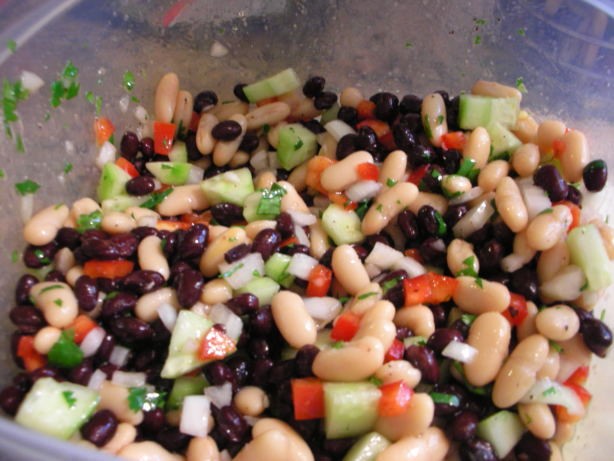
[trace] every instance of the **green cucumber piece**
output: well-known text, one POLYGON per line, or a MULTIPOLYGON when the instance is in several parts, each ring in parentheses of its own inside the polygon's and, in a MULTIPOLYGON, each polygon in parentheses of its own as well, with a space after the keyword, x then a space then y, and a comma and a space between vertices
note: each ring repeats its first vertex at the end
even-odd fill
POLYGON ((168 155, 170 161, 178 163, 187 163, 188 161, 187 148, 186 143, 182 141, 176 140, 173 145, 168 155))
POLYGON ((477 435, 491 444, 497 456, 501 459, 507 456, 522 437, 523 433, 525 432, 525 428, 517 414, 504 410, 496 413, 479 422, 477 426, 477 435))
POLYGON ((369 382, 335 383, 324 383, 325 421, 325 432, 328 439, 351 437, 362 435, 373 429, 378 415, 377 409, 381 393, 375 385, 369 382))
POLYGON ((254 103, 264 99, 270 98, 284 94, 294 90, 300 87, 301 82, 295 71, 291 68, 287 68, 279 73, 264 79, 248 85, 243 88, 243 91, 249 102, 254 103))
POLYGON ((350 449, 344 457, 342 461, 375 461, 378 454, 385 450, 392 443, 382 435, 376 432, 371 432, 361 437, 350 449))
POLYGON ((522 145, 522 142, 510 131, 499 122, 491 122, 486 128, 491 140, 491 153, 489 161, 499 158, 506 155, 511 155, 516 149, 522 145))
POLYGON ((291 260, 291 256, 280 253, 275 253, 265 262, 265 272, 266 276, 272 279, 285 288, 289 288, 294 281, 294 276, 288 273, 287 270, 291 260))
POLYGON ((338 114, 340 107, 339 103, 335 103, 332 107, 326 110, 321 114, 320 122, 323 126, 324 125, 329 122, 338 118, 338 114))
POLYGON ((247 293, 251 293, 256 296, 259 300, 260 305, 270 304, 273 297, 280 289, 280 285, 269 277, 262 277, 260 278, 254 278, 244 286, 237 291, 238 294, 247 293))
POLYGON ((138 196, 119 195, 112 198, 108 199, 102 201, 101 205, 103 212, 118 211, 123 211, 130 207, 138 207, 150 199, 152 195, 138 196))
POLYGON ((14 420, 21 425, 48 435, 63 439, 69 439, 89 418, 97 407, 100 397, 97 392, 87 387, 67 382, 58 382, 51 378, 45 377, 37 380, 21 404, 14 420))
POLYGON ((277 158, 283 169, 290 170, 308 160, 316 154, 318 147, 316 135, 308 129, 300 124, 289 124, 282 127, 279 131, 279 139, 277 149, 277 158))
POLYGON ((177 378, 173 383, 173 386, 166 403, 166 409, 167 411, 180 409, 182 405, 185 397, 191 395, 202 395, 204 389, 208 384, 206 379, 201 376, 195 376, 193 377, 185 376, 177 378))
POLYGON ((598 229, 592 223, 587 225, 579 226, 569 232, 566 242, 570 252, 571 263, 580 267, 583 271, 588 282, 588 290, 594 291, 608 287, 613 283, 612 264, 608 257, 604 244, 598 229))
POLYGON ((332 238, 336 245, 357 243, 363 240, 364 236, 361 230, 361 221, 359 217, 354 211, 345 209, 336 204, 332 204, 327 207, 322 216, 322 225, 328 236, 332 238))
POLYGON ((231 203, 239 206, 243 206, 246 198, 254 192, 254 187, 251 172, 247 167, 223 173, 207 179, 202 182, 201 186, 207 199, 211 205, 222 203, 231 203))
POLYGON ((465 94, 460 96, 459 105, 459 114, 458 119, 460 128, 467 130, 475 129, 480 126, 485 128, 492 123, 497 122, 507 128, 512 128, 516 123, 519 111, 519 101, 515 98, 495 98, 483 96, 465 94))
POLYGON ((188 310, 181 310, 177 318, 171 337, 168 356, 161 372, 161 377, 169 379, 177 378, 204 365, 208 360, 204 361, 199 359, 197 355, 197 351, 194 347, 200 345, 200 342, 212 325, 211 321, 205 317, 194 313, 188 310))
POLYGON ((119 195, 126 195, 125 185, 132 177, 125 171, 113 163, 106 163, 103 167, 99 182, 97 188, 98 201, 101 202, 104 200, 113 198, 119 195))
POLYGON ((261 220, 271 220, 275 219, 277 215, 273 214, 258 214, 258 208, 263 195, 262 196, 263 190, 259 190, 252 193, 245 198, 243 208, 243 216, 247 222, 251 222, 261 220))
POLYGON ((147 162, 145 165, 148 171, 152 173, 154 177, 164 184, 173 185, 182 185, 186 183, 189 177, 189 174, 191 170, 191 165, 187 163, 171 162, 147 162))

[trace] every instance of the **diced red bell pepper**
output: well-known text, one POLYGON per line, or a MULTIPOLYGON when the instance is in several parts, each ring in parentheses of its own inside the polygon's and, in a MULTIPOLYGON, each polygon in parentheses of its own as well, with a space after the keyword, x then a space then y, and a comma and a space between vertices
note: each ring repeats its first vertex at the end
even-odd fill
POLYGON ((566 149, 566 145, 564 141, 557 139, 553 141, 552 148, 554 157, 559 158, 560 158, 566 149))
POLYGON ((386 363, 388 362, 402 359, 404 355, 405 349, 403 342, 395 338, 392 344, 386 353, 384 361, 386 363))
POLYGON ((74 333, 74 337, 73 339, 76 344, 80 344, 90 331, 98 326, 97 322, 90 318, 89 316, 83 314, 76 317, 72 324, 66 329, 72 329, 74 333))
POLYGON ((340 192, 332 192, 328 194, 329 200, 334 203, 342 207, 347 210, 354 210, 358 207, 356 203, 348 199, 346 195, 340 192))
POLYGON ((407 249, 404 251, 404 255, 410 257, 415 260, 421 263, 423 263, 424 262, 422 257, 419 251, 419 249, 415 248, 409 248, 411 249, 407 249))
POLYGON ((464 146, 465 142, 465 136, 464 132, 460 131, 455 131, 453 132, 449 132, 443 135, 442 136, 442 147, 444 150, 453 149, 458 150, 462 150, 464 146))
POLYGON ((105 117, 96 117, 94 121, 94 130, 96 142, 97 146, 100 146, 110 139, 114 132, 115 128, 109 119, 105 117))
POLYGON ((16 353, 17 357, 22 359, 25 370, 31 372, 45 365, 46 365, 46 358, 37 351, 34 347, 34 336, 21 336, 19 340, 16 353))
POLYGON ((333 340, 338 341, 350 341, 359 329, 360 321, 360 317, 348 311, 340 315, 335 321, 330 335, 333 340))
POLYGON ((419 167, 411 173, 408 179, 408 183, 409 181, 419 187, 420 183, 424 177, 427 173, 430 167, 430 164, 426 164, 419 167))
POLYGON ((521 295, 516 293, 510 292, 510 303, 508 307, 502 314, 509 322, 513 326, 517 326, 521 324, 525 319, 528 315, 527 303, 525 298, 521 295))
POLYGON ((191 227, 191 223, 186 222, 182 221, 162 220, 158 220, 156 223, 156 230, 167 230, 171 232, 178 230, 186 230, 191 227))
POLYGON ((325 266, 319 264, 314 267, 310 273, 306 290, 307 297, 321 297, 326 296, 330 287, 332 280, 332 271, 325 266))
POLYGON ((278 101, 278 97, 274 96, 273 97, 262 99, 256 102, 256 106, 259 107, 278 101))
POLYGON ((310 159, 307 165, 307 173, 305 181, 307 186, 323 194, 327 194, 329 192, 322 187, 320 180, 321 175, 324 170, 330 166, 335 163, 335 161, 327 157, 319 155, 310 159))
POLYGON ((572 216, 572 221, 568 227, 567 232, 571 231, 571 230, 580 225, 581 215, 581 210, 578 205, 569 201, 566 200, 553 203, 553 205, 563 205, 567 207, 570 211, 572 216))
POLYGON ((430 272, 413 278, 404 279, 405 301, 406 306, 421 304, 438 304, 450 300, 459 282, 455 278, 441 275, 430 272))
POLYGON ((202 340, 198 352, 198 358, 201 360, 217 360, 222 359, 235 352, 236 350, 236 343, 220 329, 212 326, 208 331, 202 340))
POLYGON ((115 164, 127 173, 133 178, 139 176, 139 173, 134 164, 129 161, 124 157, 120 157, 116 160, 115 164))
POLYGON ((579 366, 569 377, 563 384, 571 384, 573 385, 584 386, 588 378, 589 372, 589 366, 579 366))
POLYGON ((370 128, 374 131, 379 142, 386 148, 391 150, 395 148, 396 146, 389 124, 381 120, 372 118, 363 120, 356 125, 357 130, 362 127, 366 126, 370 128))
POLYGON ((378 414, 383 417, 389 417, 398 416, 404 414, 409 406, 414 391, 403 381, 395 381, 397 382, 390 383, 380 386, 381 396, 378 405, 378 414))
POLYGON ((371 180, 376 181, 379 177, 379 171, 378 166, 374 164, 369 162, 365 162, 356 166, 356 170, 358 175, 361 180, 371 180))
POLYGON ((93 278, 108 278, 112 279, 124 277, 132 272, 134 265, 133 261, 123 260, 88 260, 83 267, 83 274, 93 278))
POLYGON ((303 378, 299 379, 291 379, 292 398, 294 409, 294 418, 299 421, 302 420, 319 419, 325 417, 324 395, 323 384, 318 378, 303 378))
POLYGON ((283 248, 288 246, 295 245, 299 243, 298 239, 296 236, 292 236, 284 240, 280 243, 280 248, 283 248))
POLYGON ((369 100, 363 100, 358 103, 356 108, 359 121, 360 120, 371 119, 375 118, 374 112, 375 112, 376 104, 369 100))
POLYGON ((172 123, 168 123, 155 121, 153 125, 154 137, 154 152, 161 155, 168 155, 172 148, 176 129, 176 125, 172 123))
MULTIPOLYGON (((559 422, 573 423, 577 422, 581 420, 583 416, 582 414, 571 414, 568 412, 566 407, 559 405, 555 405, 554 408, 556 416, 559 422)), ((592 394, 582 386, 577 384, 565 383, 564 385, 569 388, 573 390, 578 397, 586 408, 590 402, 592 398, 592 394)))

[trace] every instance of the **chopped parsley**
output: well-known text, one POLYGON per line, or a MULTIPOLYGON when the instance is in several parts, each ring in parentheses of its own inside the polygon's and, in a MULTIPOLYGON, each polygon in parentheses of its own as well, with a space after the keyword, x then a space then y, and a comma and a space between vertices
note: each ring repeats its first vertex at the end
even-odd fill
POLYGON ((268 134, 268 131, 269 133, 271 127, 270 126, 269 124, 264 124, 262 128, 263 134, 268 134))
POLYGON ((67 390, 62 392, 62 395, 65 401, 69 408, 73 408, 78 400, 74 397, 74 393, 71 391, 67 390))
POLYGON ((480 171, 480 170, 474 167, 476 163, 474 159, 466 158, 462 160, 462 161, 456 174, 462 176, 466 177, 473 182, 477 177, 480 171))
POLYGON ((281 210, 281 202, 282 198, 286 193, 285 189, 281 186, 274 183, 270 189, 264 189, 261 194, 261 198, 257 207, 257 213, 260 215, 269 215, 276 216, 280 214, 281 210))
POLYGON ((40 263, 44 265, 47 265, 51 263, 51 260, 47 257, 43 251, 39 249, 34 249, 33 253, 40 263))
POLYGON ((554 350, 559 353, 563 352, 564 350, 562 346, 556 342, 552 340, 550 340, 549 343, 550 347, 554 350))
POLYGON ((368 380, 370 383, 378 387, 382 385, 383 384, 382 380, 374 376, 371 376, 368 380))
POLYGON ((435 404, 442 404, 455 407, 460 407, 460 400, 457 395, 436 392, 432 392, 429 394, 435 404))
POLYGON ((360 202, 359 202, 358 206, 355 211, 355 213, 360 217, 358 218, 363 219, 365 215, 368 210, 370 205, 368 200, 364 200, 360 202))
POLYGON ((11 254, 11 262, 14 263, 18 262, 20 255, 18 251, 17 250, 13 250, 11 254))
POLYGON ((440 114, 437 118, 436 121, 437 125, 441 125, 444 121, 444 116, 440 114))
POLYGON ((38 293, 41 294, 42 294, 49 291, 57 289, 61 289, 65 287, 64 286, 59 284, 53 284, 55 285, 51 285, 44 288, 38 293))
POLYGON ((474 18, 473 20, 476 27, 480 26, 485 25, 487 21, 485 19, 481 18, 474 18))
POLYGON ((154 409, 163 407, 165 402, 166 396, 166 392, 148 392, 147 388, 143 387, 130 387, 129 390, 128 400, 129 408, 136 413, 142 410, 149 411, 154 409))
POLYGON ((483 279, 479 277, 476 277, 475 279, 476 285, 477 285, 481 288, 483 288, 483 279))
POLYGON ((23 196, 36 193, 40 187, 40 184, 28 179, 21 182, 15 184, 15 189, 19 195, 23 196))
POLYGON ((426 136, 430 139, 432 139, 433 135, 428 116, 426 114, 423 118, 423 126, 426 136))
POLYGON ((79 72, 77 67, 69 60, 66 64, 59 78, 51 83, 51 95, 50 102, 52 107, 56 108, 61 104, 62 100, 69 100, 77 96, 80 90, 80 86, 78 79, 79 72))
POLYGON ((49 363, 60 368, 71 368, 80 364, 83 359, 83 353, 79 346, 74 341, 74 332, 70 329, 62 332, 59 338, 49 351, 48 358, 49 363))
POLYGON ((406 43, 405 41, 405 46, 406 48, 410 48, 413 47, 413 43, 409 41, 407 41, 406 43))
POLYGON ((340 296, 339 301, 341 304, 345 304, 346 302, 350 300, 350 297, 346 296, 342 297, 341 298, 340 296))
POLYGON ((522 37, 526 36, 526 28, 520 28, 518 29, 517 30, 517 35, 522 36, 522 37))
POLYGON ((102 102, 102 97, 100 96, 95 96, 91 91, 87 91, 85 95, 86 100, 95 106, 96 114, 97 115, 101 114, 102 102))
POLYGON ((59 298, 58 298, 53 301, 58 307, 62 307, 63 303, 63 301, 59 298))
POLYGON ((73 164, 69 162, 66 162, 63 169, 63 173, 66 174, 70 173, 73 169, 73 164))
POLYGON ((461 321, 466 325, 470 326, 477 317, 477 315, 473 314, 462 314, 461 317, 461 321))
POLYGON ((471 256, 462 261, 465 268, 461 270, 457 271, 456 276, 466 276, 477 277, 478 275, 474 268, 475 260, 475 256, 471 256))
POLYGON ((331 347, 334 349, 341 349, 345 346, 345 342, 340 340, 341 341, 336 341, 331 344, 331 347))
POLYGON ((481 44, 482 40, 482 39, 481 35, 476 35, 474 38, 473 43, 474 45, 478 45, 481 44))
POLYGON ((373 296, 375 296, 379 293, 375 292, 368 292, 363 294, 362 294, 357 297, 358 300, 363 300, 373 296))
POLYGON ((553 385, 542 392, 542 395, 545 397, 556 394, 556 389, 553 385))
POLYGON ((599 320, 603 322, 605 318, 606 313, 605 309, 603 309, 600 314, 599 320))
POLYGON ((388 187, 392 187, 397 184, 397 181, 393 179, 389 178, 386 181, 387 188, 388 187))
POLYGON ((547 214, 553 213, 553 208, 547 208, 538 213, 538 215, 547 214))
POLYGON ((5 173, 4 169, 1 169, 0 167, 0 179, 4 179, 5 177, 5 173))
POLYGON ((438 226, 437 231, 437 235, 440 236, 444 236, 447 232, 447 225, 445 221, 441 215, 438 211, 435 211, 434 214, 438 226))
POLYGON ((219 275, 219 278, 226 278, 230 277, 244 266, 244 264, 243 263, 239 263, 231 268, 227 271, 219 275))
MULTIPOLYGON (((11 125, 19 120, 16 110, 19 102, 24 101, 28 98, 29 93, 23 86, 21 81, 11 82, 4 78, 2 85, 2 121, 6 135, 9 139, 13 139, 14 133, 11 125)), ((20 134, 15 135, 15 144, 18 151, 23 153, 23 141, 20 134)))
POLYGON ((87 230, 96 229, 100 229, 102 220, 102 213, 99 209, 89 214, 81 214, 77 219, 76 230, 82 233, 87 230))
POLYGON ((145 208, 151 209, 155 208, 158 204, 162 203, 167 196, 173 191, 173 188, 169 188, 162 191, 152 193, 150 198, 140 205, 140 207, 145 208))
POLYGON ((400 280, 398 277, 396 277, 392 279, 387 281, 382 284, 382 288, 385 294, 385 292, 386 292, 397 285, 400 280))
POLYGON ((379 213, 383 213, 383 206, 382 204, 378 204, 376 207, 376 209, 379 213))
POLYGON ((16 51, 17 45, 15 40, 13 39, 9 39, 6 44, 7 49, 12 53, 15 53, 16 51))
POLYGON ((299 138, 295 144, 294 143, 293 149, 296 151, 300 149, 304 144, 303 140, 299 138))
POLYGON ((518 77, 515 84, 517 89, 522 93, 527 93, 527 89, 523 81, 523 79, 522 77, 518 77))
POLYGON ((130 71, 126 71, 123 75, 123 86, 127 91, 131 91, 134 89, 135 85, 135 79, 134 74, 130 71))

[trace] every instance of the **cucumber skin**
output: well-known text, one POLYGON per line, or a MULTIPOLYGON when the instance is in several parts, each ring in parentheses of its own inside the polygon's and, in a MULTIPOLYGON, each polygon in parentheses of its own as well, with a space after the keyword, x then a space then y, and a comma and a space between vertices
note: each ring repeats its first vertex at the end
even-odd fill
POLYGON ((287 269, 291 261, 291 257, 287 255, 279 253, 275 253, 269 258, 265 264, 265 274, 285 288, 289 288, 294 282, 294 276, 288 273, 287 269))
POLYGON ((502 410, 486 418, 478 423, 477 428, 477 435, 490 443, 493 447, 497 456, 501 459, 508 455, 521 438, 525 430, 525 428, 518 415, 509 411, 502 410))
POLYGON ((126 172, 118 166, 113 163, 106 163, 103 167, 97 188, 98 201, 101 202, 107 199, 111 199, 119 195, 126 195, 125 185, 132 177, 126 172))
POLYGON ((246 293, 253 293, 259 300, 260 305, 270 304, 272 298, 280 289, 280 285, 269 277, 262 277, 253 279, 236 292, 239 294, 246 293))
POLYGON ((380 434, 376 432, 372 432, 365 435, 358 440, 347 453, 344 457, 342 461, 375 461, 378 455, 387 448, 391 444, 390 441, 380 434))
POLYGON ((290 170, 303 163, 315 155, 317 151, 317 140, 316 135, 300 124, 289 124, 279 129, 279 140, 277 148, 277 158, 281 166, 286 170, 290 170))
POLYGON ((361 229, 361 221, 358 215, 354 212, 350 210, 346 210, 335 204, 332 204, 327 207, 322 216, 322 225, 327 234, 337 245, 358 243, 364 239, 361 229))
POLYGON ((177 140, 174 143, 172 148, 168 155, 170 161, 178 163, 188 163, 187 147, 185 142, 177 140))
MULTIPOLYGON (((491 122, 486 128, 491 140, 492 156, 495 157, 506 153, 511 155, 522 143, 514 134, 501 124, 498 122, 491 122)), ((489 162, 494 159, 489 158, 489 162)))
POLYGON ((358 436, 366 433, 374 427, 378 414, 378 404, 381 394, 376 386, 368 382, 336 383, 330 382, 324 384, 325 418, 325 432, 327 438, 332 439, 358 436))
POLYGON ((516 123, 519 111, 519 102, 514 98, 496 98, 484 96, 464 94, 460 96, 459 103, 459 111, 458 122, 461 129, 469 130, 474 129, 480 126, 485 127, 492 123, 499 123, 506 128, 512 128, 516 123))
POLYGON ((255 103, 261 100, 277 96, 294 90, 300 87, 301 82, 296 73, 292 68, 288 68, 274 75, 258 81, 244 87, 243 91, 249 102, 255 103))
POLYGON ((243 207, 246 197, 254 192, 254 187, 251 173, 247 167, 229 172, 223 173, 207 179, 200 184, 207 199, 211 205, 227 202, 243 207), (238 177, 238 183, 228 179, 228 173, 232 173, 238 177))
POLYGON ((592 223, 574 228, 569 233, 566 242, 570 252, 571 263, 579 266, 583 270, 588 282, 588 289, 592 291, 608 287, 613 282, 612 265, 611 261, 608 259, 606 250, 598 230, 592 223))
POLYGON ((183 185, 187 182, 191 169, 191 165, 187 163, 175 162, 149 162, 145 164, 148 171, 150 171, 161 183, 169 185, 183 185))
POLYGON ((189 395, 201 395, 204 389, 208 384, 205 378, 201 376, 190 377, 186 376, 187 377, 180 377, 175 380, 172 388, 166 403, 166 411, 175 410, 181 408, 184 398, 189 395))

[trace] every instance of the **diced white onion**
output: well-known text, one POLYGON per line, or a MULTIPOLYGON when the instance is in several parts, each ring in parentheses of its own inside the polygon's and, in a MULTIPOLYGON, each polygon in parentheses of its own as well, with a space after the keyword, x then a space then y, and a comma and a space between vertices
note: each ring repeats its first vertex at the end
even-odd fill
POLYGON ((420 263, 411 257, 405 256, 400 260, 395 263, 392 267, 393 270, 404 270, 408 275, 411 278, 424 274, 427 272, 426 268, 420 263))
POLYGON ((544 403, 550 405, 560 405, 565 406, 570 414, 581 415, 585 412, 584 407, 580 399, 572 389, 562 385, 559 383, 548 378, 544 378, 536 382, 526 395, 521 398, 520 403, 544 403))
POLYGON ((294 226, 294 235, 298 241, 301 245, 305 245, 307 247, 311 245, 311 241, 310 243, 309 238, 306 231, 300 226, 294 226))
POLYGON ((23 87, 31 93, 34 93, 44 86, 44 81, 36 74, 27 70, 23 70, 20 76, 20 80, 23 87))
POLYGON ((138 105, 134 110, 134 114, 136 118, 140 123, 145 124, 149 121, 149 115, 147 111, 142 105, 138 105))
POLYGON ((102 384, 106 379, 106 373, 99 369, 96 369, 91 376, 87 386, 92 389, 94 390, 98 390, 101 388, 102 384))
POLYGON ((64 144, 66 154, 70 156, 74 155, 76 151, 76 150, 75 146, 73 142, 69 140, 66 140, 64 144))
POLYGON ((312 257, 301 253, 297 253, 293 255, 287 270, 291 274, 301 279, 306 280, 308 279, 310 274, 313 269, 318 263, 318 261, 312 257))
POLYGON ((161 303, 157 308, 158 315, 161 321, 167 329, 167 330, 172 332, 174 328, 176 322, 177 316, 177 311, 175 307, 169 303, 161 303))
POLYGON ((300 226, 309 226, 314 224, 318 221, 315 215, 311 213, 304 212, 293 210, 289 210, 287 213, 290 215, 295 225, 300 226))
POLYGON ((339 313, 342 307, 338 299, 331 297, 309 297, 303 299, 306 309, 310 316, 317 321, 322 326, 326 325, 334 319, 339 313))
POLYGON ((210 320, 214 323, 223 325, 226 331, 226 335, 235 341, 237 341, 240 336, 243 329, 243 323, 240 317, 233 313, 228 307, 223 304, 217 304, 211 307, 209 315, 210 320))
POLYGON ((95 162, 96 166, 101 170, 105 164, 116 161, 115 160, 117 150, 115 146, 108 141, 106 141, 100 148, 96 157, 95 162))
POLYGON ((211 411, 211 403, 208 397, 201 395, 190 395, 185 397, 183 402, 179 429, 182 433, 196 437, 204 437, 208 434, 209 419, 211 411))
POLYGON ((211 47, 210 52, 211 57, 213 57, 217 58, 226 56, 229 52, 229 49, 218 41, 214 41, 211 47))
POLYGON ((456 360, 462 363, 471 363, 474 359, 478 353, 477 349, 468 344, 454 340, 453 340, 442 350, 442 355, 451 359, 456 360))
POLYGON ((187 184, 199 184, 202 182, 203 178, 204 171, 202 168, 192 165, 191 166, 190 171, 189 171, 187 180, 187 184))
POLYGON ((269 168, 268 157, 268 152, 265 150, 261 150, 252 155, 250 161, 250 165, 254 168, 255 172, 259 172, 268 168, 269 168))
POLYGON ((130 352, 128 348, 122 346, 116 345, 113 349, 110 356, 109 362, 114 365, 121 368, 124 364, 125 365, 128 359, 130 352))
POLYGON ((230 264, 225 262, 221 263, 219 266, 220 273, 224 275, 224 280, 234 289, 242 288, 254 278, 264 274, 264 262, 261 253, 252 253, 239 260, 230 264))
POLYGON ((229 382, 227 382, 218 386, 209 386, 204 389, 204 395, 207 396, 212 404, 219 408, 230 405, 232 402, 232 384, 229 382))
POLYGON ((529 220, 531 220, 540 213, 545 210, 551 208, 552 204, 546 192, 541 188, 528 182, 519 182, 519 188, 527 209, 529 220))
POLYGON ((33 213, 34 195, 32 194, 27 194, 20 197, 20 213, 23 223, 27 223, 31 218, 33 213))
POLYGON ((373 248, 365 260, 365 264, 372 264, 382 269, 389 269, 396 263, 403 259, 403 253, 387 245, 380 242, 376 242, 373 248))
POLYGON ((365 268, 370 279, 373 279, 383 272, 382 271, 380 267, 374 264, 370 264, 366 263, 365 268))
POLYGON ((357 182, 346 189, 345 194, 350 200, 354 202, 358 202, 375 197, 381 189, 382 184, 376 181, 370 180, 366 180, 357 182))
POLYGON ((453 230, 455 237, 463 238, 463 239, 469 236, 474 232, 482 228, 488 221, 495 211, 489 200, 484 200, 472 208, 454 225, 453 230))
POLYGON ((273 169, 277 170, 275 169, 281 168, 281 166, 278 159, 276 151, 269 151, 267 155, 269 168, 273 169))
POLYGON ((145 385, 146 381, 146 374, 142 372, 126 372, 117 370, 113 373, 111 381, 115 384, 126 387, 140 387, 145 385))
POLYGON ((543 283, 539 288, 539 295, 560 301, 572 301, 582 295, 582 288, 586 283, 586 278, 582 269, 575 265, 568 265, 563 268, 551 279, 543 283))
POLYGON ((336 119, 331 121, 324 125, 324 127, 328 133, 329 133, 334 137, 337 142, 344 136, 348 134, 356 134, 356 131, 349 125, 341 120, 336 119))
POLYGON ((120 110, 122 113, 126 113, 128 109, 130 101, 130 97, 126 94, 119 99, 119 106, 120 110))
POLYGON ((95 354, 102 343, 106 335, 105 330, 100 327, 96 327, 91 330, 86 335, 79 346, 83 353, 84 357, 90 357, 95 354))
POLYGON ((478 186, 476 186, 460 195, 449 200, 449 205, 455 205, 465 203, 469 201, 473 200, 479 197, 483 194, 483 190, 478 186))

